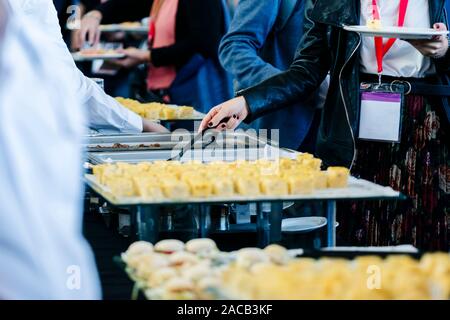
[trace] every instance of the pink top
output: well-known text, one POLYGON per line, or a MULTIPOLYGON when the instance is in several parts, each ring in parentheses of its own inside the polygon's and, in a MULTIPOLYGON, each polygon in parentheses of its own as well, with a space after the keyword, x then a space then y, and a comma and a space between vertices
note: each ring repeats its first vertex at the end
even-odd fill
MULTIPOLYGON (((176 40, 175 36, 176 20, 176 15, 177 13, 179 0, 159 0, 163 2, 155 17, 150 17, 150 32, 149 37, 151 44, 151 48, 159 48, 174 45, 176 40)), ((156 67, 150 64, 148 72, 147 87, 149 90, 168 89, 176 78, 176 70, 175 66, 170 66, 156 67)), ((155 6, 159 1, 154 1, 155 6)))

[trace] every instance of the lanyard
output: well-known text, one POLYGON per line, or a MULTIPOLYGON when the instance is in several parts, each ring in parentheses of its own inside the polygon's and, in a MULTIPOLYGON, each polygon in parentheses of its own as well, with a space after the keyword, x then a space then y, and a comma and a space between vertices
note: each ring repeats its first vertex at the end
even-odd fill
MULTIPOLYGON (((379 78, 381 84, 381 75, 383 71, 383 58, 392 47, 396 40, 397 39, 393 38, 389 39, 386 44, 383 44, 383 37, 375 37, 375 47, 379 78)), ((398 25, 399 27, 403 27, 407 10, 409 0, 400 0, 399 10, 398 25)), ((373 16, 373 20, 380 20, 380 15, 377 4, 377 0, 372 0, 373 16)))
POLYGON ((153 43, 156 33, 156 20, 163 4, 164 4, 164 0, 155 0, 152 6, 150 14, 149 25, 148 39, 149 47, 152 47, 153 43))

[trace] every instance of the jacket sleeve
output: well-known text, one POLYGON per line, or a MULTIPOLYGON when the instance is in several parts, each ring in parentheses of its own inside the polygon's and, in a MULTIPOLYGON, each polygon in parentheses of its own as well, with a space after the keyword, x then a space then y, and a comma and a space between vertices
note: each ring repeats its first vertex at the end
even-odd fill
POLYGON ((288 70, 253 87, 239 92, 238 95, 244 96, 248 104, 250 113, 245 121, 249 123, 257 118, 293 103, 299 100, 305 100, 318 89, 321 84, 324 80, 330 68, 331 60, 330 52, 328 48, 327 33, 327 26, 316 23, 311 19, 311 15, 314 5, 314 0, 307 0, 305 6, 305 33, 294 61, 288 70))
POLYGON ((247 88, 282 72, 280 70, 262 59, 258 54, 263 47, 276 22, 280 6, 280 0, 266 0, 262 1, 248 0, 240 0, 236 9, 229 31, 223 38, 219 50, 219 56, 222 66, 237 79, 239 89, 247 88))
POLYGON ((153 0, 110 0, 96 7, 96 9, 102 13, 103 18, 101 23, 107 24, 118 23, 130 21, 138 21, 150 15, 150 11, 152 6, 153 0))
POLYGON ((152 50, 152 62, 156 67, 169 65, 184 66, 194 54, 199 53, 208 58, 217 58, 217 53, 220 40, 223 33, 224 20, 221 0, 180 0, 177 18, 180 17, 187 20, 188 36, 178 41, 173 45, 155 49, 152 50))
POLYGON ((444 57, 437 59, 433 59, 438 73, 449 73, 450 71, 450 47, 447 51, 446 55, 444 57))

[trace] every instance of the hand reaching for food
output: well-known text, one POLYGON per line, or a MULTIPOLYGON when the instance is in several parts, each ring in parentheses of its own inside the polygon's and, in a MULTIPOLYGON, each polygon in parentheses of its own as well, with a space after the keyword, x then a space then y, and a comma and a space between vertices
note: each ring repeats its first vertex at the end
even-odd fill
POLYGON ((146 119, 142 119, 143 125, 143 132, 165 133, 170 133, 170 131, 168 129, 161 125, 153 121, 148 120, 146 119))
POLYGON ((237 128, 241 122, 246 119, 249 113, 248 108, 246 101, 243 97, 237 97, 221 104, 211 109, 209 113, 205 117, 202 122, 199 128, 199 133, 209 128, 215 128, 220 131, 227 130, 233 130, 237 128), (228 118, 229 120, 221 124, 220 124, 223 120, 228 118))

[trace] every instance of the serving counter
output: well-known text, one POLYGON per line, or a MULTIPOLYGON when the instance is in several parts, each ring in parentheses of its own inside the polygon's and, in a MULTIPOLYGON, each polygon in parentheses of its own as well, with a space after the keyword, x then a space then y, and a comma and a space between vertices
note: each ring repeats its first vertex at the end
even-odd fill
MULTIPOLYGON (((257 208, 256 212, 257 218, 256 227, 260 247, 281 240, 281 230, 283 203, 289 202, 293 203, 319 201, 323 203, 328 222, 327 227, 327 247, 336 246, 336 202, 344 200, 394 200, 401 199, 402 195, 388 187, 383 187, 367 181, 350 177, 347 187, 319 190, 306 194, 266 195, 244 196, 237 195, 204 197, 162 198, 140 197, 136 196, 130 197, 117 196, 109 188, 104 185, 92 174, 86 174, 85 179, 88 186, 109 203, 114 206, 130 210, 135 218, 137 235, 139 239, 154 243, 158 239, 160 211, 161 207, 174 206, 188 206, 196 218, 199 237, 207 237, 212 232, 211 219, 211 207, 217 205, 244 204, 254 204, 257 208)), ((169 135, 147 135, 133 138, 129 136, 115 137, 96 137, 89 140, 86 145, 90 150, 107 148, 109 152, 90 152, 88 158, 92 164, 118 163, 122 162, 135 164, 144 162, 163 161, 170 159, 177 153, 174 143, 169 135), (135 151, 125 151, 120 147, 120 152, 111 151, 114 144, 125 145, 156 145, 155 150, 135 151)), ((274 160, 281 158, 295 158, 300 154, 290 150, 284 150, 272 145, 269 141, 243 135, 228 135, 223 141, 217 140, 218 144, 209 145, 205 150, 202 144, 194 145, 194 150, 186 150, 180 160, 181 162, 194 161, 209 163, 220 160, 225 161, 269 159, 274 160), (238 142, 231 146, 230 141, 238 142)), ((134 148, 124 148, 128 150, 134 148)))

